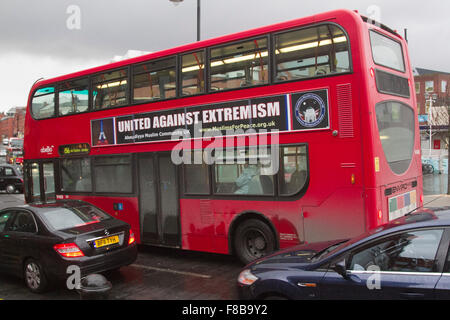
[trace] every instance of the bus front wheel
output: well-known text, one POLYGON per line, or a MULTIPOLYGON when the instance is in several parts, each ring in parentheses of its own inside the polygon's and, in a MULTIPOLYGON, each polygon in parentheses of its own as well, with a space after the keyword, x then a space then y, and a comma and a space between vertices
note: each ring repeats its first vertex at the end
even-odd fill
POLYGON ((257 219, 249 219, 244 221, 237 227, 234 240, 234 247, 237 257, 245 264, 271 253, 276 249, 275 237, 270 227, 262 221, 257 219))

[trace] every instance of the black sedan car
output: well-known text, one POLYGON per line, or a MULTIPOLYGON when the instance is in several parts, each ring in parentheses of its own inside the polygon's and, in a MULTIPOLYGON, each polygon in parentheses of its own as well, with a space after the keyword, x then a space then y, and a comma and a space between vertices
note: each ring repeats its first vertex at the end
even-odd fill
POLYGON ((450 233, 450 208, 440 208, 438 209, 424 209, 404 216, 354 239, 330 241, 299 246, 280 251, 249 264, 239 275, 238 282, 241 297, 247 299, 450 299, 450 255, 449 251, 450 233))
POLYGON ((0 211, 0 271, 14 274, 24 278, 27 286, 32 292, 40 293, 46 290, 51 280, 66 280, 71 273, 67 273, 69 266, 79 267, 81 277, 93 273, 97 273, 116 269, 134 262, 137 257, 137 251, 134 234, 128 224, 112 217, 93 205, 80 201, 59 201, 54 203, 29 205, 4 209, 0 211))

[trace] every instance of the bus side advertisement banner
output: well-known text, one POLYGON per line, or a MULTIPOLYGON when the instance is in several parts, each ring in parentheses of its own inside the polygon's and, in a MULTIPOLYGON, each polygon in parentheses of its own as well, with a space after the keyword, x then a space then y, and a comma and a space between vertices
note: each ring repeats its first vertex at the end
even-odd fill
POLYGON ((263 97, 220 103, 143 113, 91 120, 91 130, 92 146, 115 145, 145 142, 177 140, 182 139, 245 134, 293 131, 329 128, 328 89, 319 90, 300 93, 263 97))

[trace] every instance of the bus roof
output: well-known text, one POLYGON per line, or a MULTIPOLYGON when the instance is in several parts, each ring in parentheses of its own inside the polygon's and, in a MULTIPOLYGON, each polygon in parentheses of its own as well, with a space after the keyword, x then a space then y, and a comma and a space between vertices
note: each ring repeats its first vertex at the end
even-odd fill
POLYGON ((218 37, 191 43, 172 48, 150 53, 144 55, 107 64, 71 73, 48 79, 40 79, 35 82, 32 89, 39 86, 82 76, 88 74, 98 73, 110 69, 114 69, 150 60, 181 53, 193 51, 207 47, 214 46, 238 40, 244 38, 253 37, 267 33, 280 31, 298 26, 302 26, 332 19, 337 16, 346 15, 353 18, 357 21, 362 21, 361 17, 357 12, 346 9, 339 9, 301 18, 252 29, 218 37))

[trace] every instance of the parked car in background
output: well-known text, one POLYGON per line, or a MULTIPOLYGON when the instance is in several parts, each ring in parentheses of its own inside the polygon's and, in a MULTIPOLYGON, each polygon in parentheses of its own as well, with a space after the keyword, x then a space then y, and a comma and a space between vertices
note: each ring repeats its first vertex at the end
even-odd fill
POLYGON ((8 145, 9 143, 9 139, 8 138, 4 138, 2 142, 4 146, 5 145, 8 145))
POLYGON ((32 292, 39 293, 45 291, 52 280, 59 281, 67 280, 68 275, 66 271, 69 266, 78 266, 82 277, 92 273, 97 273, 116 269, 134 262, 137 256, 137 251, 134 234, 129 225, 109 215, 100 209, 84 201, 58 201, 54 203, 29 205, 18 207, 7 208, 0 211, 0 270, 23 277, 27 286, 32 292))
POLYGON ((421 209, 421 210, 394 220, 387 224, 356 238, 309 244, 299 246, 281 251, 251 263, 240 274, 238 280, 241 297, 252 299, 420 299, 450 299, 450 258, 449 254, 450 236, 450 208, 421 209))
POLYGON ((0 167, 0 190, 4 190, 10 194, 17 192, 22 193, 24 189, 24 185, 23 176, 22 172, 21 167, 13 165, 1 164, 0 167))

